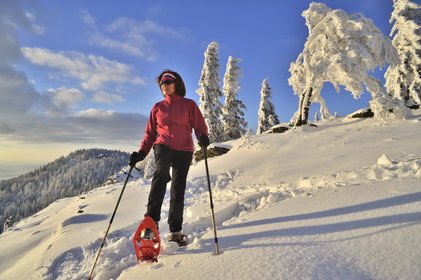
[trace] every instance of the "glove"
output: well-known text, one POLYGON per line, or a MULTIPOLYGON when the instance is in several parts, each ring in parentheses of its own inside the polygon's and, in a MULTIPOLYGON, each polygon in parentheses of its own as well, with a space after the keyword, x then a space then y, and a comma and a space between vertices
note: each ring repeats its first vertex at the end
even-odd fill
POLYGON ((198 143, 200 147, 205 148, 209 146, 210 142, 210 141, 207 135, 205 134, 201 134, 199 138, 198 143))
POLYGON ((131 167, 135 167, 136 163, 145 159, 146 155, 144 151, 140 150, 139 152, 133 152, 130 156, 130 160, 129 164, 131 167))

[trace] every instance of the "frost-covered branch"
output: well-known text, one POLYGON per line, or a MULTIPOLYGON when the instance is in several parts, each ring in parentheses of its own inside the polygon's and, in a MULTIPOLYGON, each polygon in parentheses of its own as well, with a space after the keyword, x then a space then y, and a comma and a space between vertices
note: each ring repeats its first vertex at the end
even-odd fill
POLYGON ((295 94, 299 96, 299 108, 294 117, 295 124, 307 124, 309 107, 313 101, 321 101, 321 115, 329 116, 323 100, 320 96, 324 82, 331 82, 338 92, 342 85, 357 100, 366 89, 374 98, 385 98, 385 92, 378 81, 371 74, 374 69, 384 67, 388 65, 397 65, 398 61, 397 54, 390 41, 374 24, 371 20, 360 14, 348 14, 342 10, 334 10, 321 3, 311 3, 309 8, 302 13, 309 31, 309 35, 302 51, 295 62, 291 63, 289 70, 292 76, 287 80, 293 89, 295 94))

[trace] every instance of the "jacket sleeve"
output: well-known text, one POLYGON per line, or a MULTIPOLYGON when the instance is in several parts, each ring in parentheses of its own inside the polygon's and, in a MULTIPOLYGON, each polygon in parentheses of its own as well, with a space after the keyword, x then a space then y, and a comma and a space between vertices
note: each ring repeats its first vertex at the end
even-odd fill
POLYGON ((204 118, 200 110, 197 105, 193 100, 192 102, 192 108, 191 112, 190 117, 191 124, 193 128, 197 139, 199 139, 200 135, 204 134, 208 137, 208 128, 204 118))
POLYGON ((151 111, 149 119, 145 130, 145 134, 143 140, 140 145, 140 150, 144 151, 146 155, 149 153, 157 137, 157 132, 156 127, 157 129, 155 113, 156 111, 156 104, 151 111))

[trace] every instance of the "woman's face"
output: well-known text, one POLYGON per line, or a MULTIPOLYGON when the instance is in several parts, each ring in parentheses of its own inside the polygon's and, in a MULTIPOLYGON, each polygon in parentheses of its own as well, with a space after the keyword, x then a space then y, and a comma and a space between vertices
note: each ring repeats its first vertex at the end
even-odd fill
POLYGON ((169 95, 167 96, 174 94, 175 92, 175 81, 166 80, 165 82, 161 82, 160 85, 162 93, 166 96, 169 95))

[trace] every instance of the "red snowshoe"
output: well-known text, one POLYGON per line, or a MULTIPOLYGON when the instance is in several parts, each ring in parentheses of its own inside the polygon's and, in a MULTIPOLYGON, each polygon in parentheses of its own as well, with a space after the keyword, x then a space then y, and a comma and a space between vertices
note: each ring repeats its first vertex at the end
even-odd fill
POLYGON ((140 224, 137 230, 134 235, 133 239, 133 243, 137 258, 138 261, 145 261, 158 262, 157 258, 159 254, 161 246, 161 242, 158 231, 157 227, 154 220, 150 217, 146 216, 144 220, 140 224))

